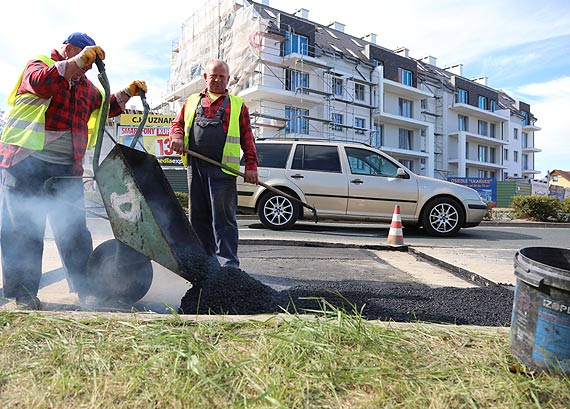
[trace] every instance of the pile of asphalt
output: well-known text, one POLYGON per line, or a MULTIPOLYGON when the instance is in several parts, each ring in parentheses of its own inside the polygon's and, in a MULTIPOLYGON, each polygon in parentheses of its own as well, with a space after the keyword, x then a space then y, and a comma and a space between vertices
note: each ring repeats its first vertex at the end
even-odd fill
POLYGON ((329 311, 334 307, 345 311, 350 314, 358 312, 366 319, 401 322, 423 322, 486 326, 509 326, 510 322, 514 296, 512 287, 499 286, 466 288, 446 287, 431 287, 423 284, 366 282, 358 281, 313 282, 292 287, 286 290, 277 291, 255 279, 240 269, 221 268, 211 272, 205 280, 189 290, 181 300, 180 312, 184 314, 205 314, 244 315, 282 312, 287 311, 293 313, 317 313, 321 311, 329 311))

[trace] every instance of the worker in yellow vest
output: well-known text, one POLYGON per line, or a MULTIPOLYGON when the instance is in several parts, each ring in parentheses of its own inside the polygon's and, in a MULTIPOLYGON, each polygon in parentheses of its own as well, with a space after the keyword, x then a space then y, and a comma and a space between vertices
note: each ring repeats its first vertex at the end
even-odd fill
POLYGON ((222 60, 209 61, 203 76, 207 86, 202 92, 191 95, 171 125, 170 134, 170 143, 173 150, 182 155, 183 162, 188 168, 190 222, 207 254, 215 256, 222 267, 239 268, 238 247, 238 230, 236 218, 237 206, 237 196, 236 175, 226 170, 194 157, 187 157, 184 149, 189 149, 239 171, 240 163, 240 147, 244 154, 245 168, 245 182, 258 184, 257 164, 258 165, 254 136, 252 132, 248 108, 239 97, 229 94, 227 88, 230 77, 228 65, 222 60))
MULTIPOLYGON (((87 261, 92 251, 92 239, 87 227, 84 207, 84 191, 81 177, 83 173, 83 160, 86 150, 95 144, 97 125, 107 119, 100 116, 103 94, 85 75, 97 58, 105 59, 105 52, 88 34, 76 32, 68 36, 60 49, 54 49, 49 56, 41 55, 29 61, 8 99, 11 108, 0 141, 0 183, 1 195, 0 212, 1 234, 0 238, 4 295, 8 298, 15 298, 17 305, 25 308, 40 309, 41 303, 37 296, 42 272, 42 259, 46 219, 49 219, 71 292, 83 293, 85 289, 84 275, 87 261)), ((109 117, 121 114, 129 98, 147 90, 144 81, 136 80, 126 88, 110 96, 109 117)))

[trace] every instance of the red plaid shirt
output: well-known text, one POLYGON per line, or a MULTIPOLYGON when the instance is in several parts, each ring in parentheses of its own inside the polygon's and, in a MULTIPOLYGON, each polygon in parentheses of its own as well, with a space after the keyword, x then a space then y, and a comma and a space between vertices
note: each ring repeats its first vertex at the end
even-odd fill
MULTIPOLYGON (((45 130, 60 131, 71 131, 73 136, 73 155, 74 159, 73 174, 79 177, 83 172, 82 161, 86 150, 88 134, 88 121, 92 112, 100 107, 102 102, 102 97, 96 86, 88 79, 84 77, 71 85, 65 78, 61 76, 55 66, 50 67, 38 60, 32 60, 26 66, 18 94, 31 93, 41 98, 52 98, 49 106, 45 115, 45 130)), ((22 159, 30 155, 32 151, 21 147, 0 142, 0 167, 9 168, 22 159)), ((116 99, 115 95, 110 95, 110 101, 109 118, 121 114, 122 110, 116 99)), ((53 50, 50 57, 55 61, 63 61, 64 59, 57 50, 53 50)))
MULTIPOLYGON (((240 145, 244 154, 245 170, 257 170, 258 160, 256 152, 255 139, 251 127, 249 112, 247 107, 244 103, 239 116, 240 138, 240 145)), ((208 118, 214 118, 218 110, 228 93, 223 96, 218 98, 212 103, 204 90, 200 94, 202 98, 201 103, 203 108, 204 116, 208 118)), ((184 136, 185 126, 184 120, 186 103, 184 105, 172 123, 170 131, 170 138, 173 139, 183 140, 184 136)), ((230 111, 230 104, 227 104, 225 111, 225 118, 223 122, 224 131, 227 133, 229 125, 230 111)))

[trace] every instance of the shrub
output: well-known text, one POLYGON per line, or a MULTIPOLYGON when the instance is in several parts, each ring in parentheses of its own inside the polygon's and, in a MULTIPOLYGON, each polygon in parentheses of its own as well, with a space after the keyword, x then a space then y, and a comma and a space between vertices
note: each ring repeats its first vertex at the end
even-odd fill
POLYGON ((189 198, 188 193, 182 192, 175 192, 176 197, 186 213, 188 213, 188 204, 189 198))
POLYGON ((486 212, 484 216, 484 220, 494 220, 493 209, 496 208, 496 204, 494 202, 490 201, 485 201, 487 208, 486 212))
POLYGON ((559 221, 562 210, 561 201, 553 197, 545 196, 532 195, 530 196, 514 196, 512 202, 512 207, 518 218, 522 218, 534 221, 559 221))

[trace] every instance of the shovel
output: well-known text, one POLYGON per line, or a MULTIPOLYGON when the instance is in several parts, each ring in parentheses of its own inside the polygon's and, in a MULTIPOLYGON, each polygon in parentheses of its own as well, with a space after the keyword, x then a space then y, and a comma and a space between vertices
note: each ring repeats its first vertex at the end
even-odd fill
MULTIPOLYGON (((213 165, 226 170, 232 173, 245 179, 245 174, 242 172, 214 160, 194 151, 185 148, 184 151, 186 154, 209 163, 213 165)), ((267 189, 277 194, 281 195, 294 202, 295 202, 312 211, 315 222, 316 224, 318 222, 318 218, 316 209, 312 206, 274 187, 264 183, 265 182, 258 181, 258 184, 267 189)))

